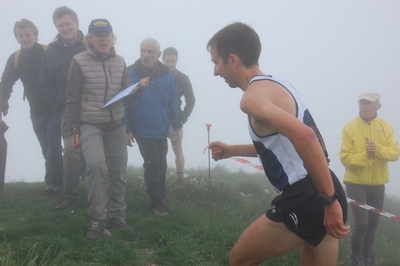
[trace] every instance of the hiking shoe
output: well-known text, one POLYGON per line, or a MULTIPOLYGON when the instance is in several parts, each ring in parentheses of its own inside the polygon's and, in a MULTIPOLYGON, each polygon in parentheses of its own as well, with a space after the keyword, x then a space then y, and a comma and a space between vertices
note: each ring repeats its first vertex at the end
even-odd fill
POLYGON ((162 205, 155 207, 151 207, 152 210, 154 215, 161 217, 164 216, 168 215, 168 214, 165 207, 162 205))
POLYGON ((112 237, 113 236, 110 231, 109 231, 106 229, 104 229, 102 233, 102 235, 109 236, 107 237, 112 237))
POLYGON ((182 178, 177 178, 176 181, 175 188, 178 189, 183 187, 185 180, 182 178))
POLYGON ((65 197, 59 204, 55 206, 55 209, 58 210, 63 210, 68 208, 74 206, 78 205, 79 201, 79 199, 73 199, 69 197, 65 197))
POLYGON ((57 188, 51 185, 47 185, 45 191, 46 193, 50 195, 54 195, 57 191, 57 188))
POLYGON ((107 221, 106 225, 106 229, 116 228, 120 229, 124 229, 133 232, 133 229, 124 221, 126 220, 122 220, 115 218, 108 218, 107 221))
MULTIPOLYGON (((105 231, 104 226, 105 228, 105 220, 93 220, 89 222, 89 226, 87 231, 86 234, 86 238, 88 238, 90 240, 97 240, 103 235, 103 231, 105 231)), ((109 234, 108 230, 105 234, 106 236, 108 231, 109 234)))
MULTIPOLYGON (((140 185, 141 188, 147 189, 147 188, 144 178, 140 185)), ((141 178, 143 177, 138 177, 141 178)))
POLYGON ((180 173, 178 174, 177 172, 176 179, 175 188, 181 188, 186 181, 188 180, 189 176, 188 174, 184 173, 180 173))
POLYGON ((162 205, 164 208, 165 211, 168 207, 168 203, 166 198, 166 194, 165 193, 161 193, 162 201, 162 205))

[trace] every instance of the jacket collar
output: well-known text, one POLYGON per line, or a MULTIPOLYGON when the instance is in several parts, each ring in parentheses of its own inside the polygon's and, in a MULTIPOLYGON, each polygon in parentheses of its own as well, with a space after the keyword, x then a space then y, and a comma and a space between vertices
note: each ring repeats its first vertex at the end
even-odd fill
MULTIPOLYGON (((66 47, 71 47, 70 45, 61 38, 60 34, 57 34, 54 40, 53 41, 53 42, 66 47)), ((73 46, 74 46, 78 43, 82 43, 83 42, 83 38, 84 36, 81 30, 78 30, 78 39, 73 46)))
MULTIPOLYGON (((134 68, 138 76, 142 78, 147 76, 146 75, 147 71, 143 68, 143 66, 140 61, 140 59, 136 60, 132 67, 134 68)), ((161 62, 158 60, 157 62, 160 74, 163 75, 167 74, 169 71, 167 67, 161 62)))
POLYGON ((36 42, 31 48, 27 49, 25 49, 21 47, 21 52, 26 53, 36 52, 40 50, 41 49, 45 49, 40 44, 36 42))
POLYGON ((87 47, 87 50, 90 55, 94 57, 95 57, 101 61, 104 61, 108 59, 116 56, 116 51, 114 46, 111 47, 111 51, 110 53, 107 57, 103 58, 102 55, 99 54, 95 52, 93 48, 89 47, 87 47))
POLYGON ((378 116, 376 112, 375 115, 372 119, 371 119, 368 121, 364 120, 359 113, 359 116, 358 114, 359 119, 360 119, 366 123, 370 123, 375 120, 378 116))

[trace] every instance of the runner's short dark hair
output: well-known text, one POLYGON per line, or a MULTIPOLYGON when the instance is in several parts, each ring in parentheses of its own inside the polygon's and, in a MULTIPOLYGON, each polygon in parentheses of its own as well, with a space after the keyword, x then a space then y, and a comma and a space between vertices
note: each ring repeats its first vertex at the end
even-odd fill
POLYGON ((222 57, 226 65, 228 63, 228 59, 230 54, 236 54, 241 60, 244 66, 248 68, 254 65, 258 66, 258 62, 261 51, 261 44, 260 39, 258 35, 253 28, 246 24, 240 22, 236 22, 226 26, 219 31, 211 38, 207 44, 207 49, 210 51, 212 47, 216 47, 218 55, 222 57))

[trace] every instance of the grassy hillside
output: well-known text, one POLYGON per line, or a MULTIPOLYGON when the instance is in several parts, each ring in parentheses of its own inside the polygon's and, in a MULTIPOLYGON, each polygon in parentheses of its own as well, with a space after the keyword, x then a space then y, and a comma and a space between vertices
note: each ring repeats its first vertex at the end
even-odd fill
MULTIPOLYGON (((167 265, 228 265, 228 253, 245 227, 256 218, 265 213, 270 201, 276 194, 262 174, 251 174, 241 171, 234 173, 219 167, 212 170, 212 188, 210 194, 207 169, 189 169, 190 178, 180 190, 174 187, 174 169, 169 169, 170 174, 167 180, 169 208, 167 217, 155 217, 148 206, 148 197, 141 185, 142 168, 128 170, 127 203, 127 223, 132 226, 134 232, 111 230, 112 237, 103 236, 97 243, 84 238, 87 225, 85 214, 88 204, 86 197, 85 184, 81 184, 82 199, 78 207, 58 212, 53 208, 62 198, 62 192, 50 197, 44 193, 45 183, 6 183, 4 196, 0 198, 0 266, 48 265, 125 265, 152 266, 167 265)), ((382 216, 376 240, 376 257, 383 266, 391 266, 400 265, 400 222, 382 216)), ((296 251, 285 256, 271 260, 262 265, 299 265, 299 255, 296 251)), ((339 265, 349 265, 349 236, 340 241, 339 265)), ((384 209, 391 213, 400 215, 400 198, 388 197, 384 209)))

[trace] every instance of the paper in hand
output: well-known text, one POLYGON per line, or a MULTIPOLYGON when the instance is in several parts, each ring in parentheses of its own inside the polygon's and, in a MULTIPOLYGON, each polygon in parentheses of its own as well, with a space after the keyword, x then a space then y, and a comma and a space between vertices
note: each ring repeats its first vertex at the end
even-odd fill
POLYGON ((128 96, 133 95, 136 93, 141 86, 141 84, 142 83, 138 82, 121 91, 106 103, 102 108, 102 109, 128 96))

